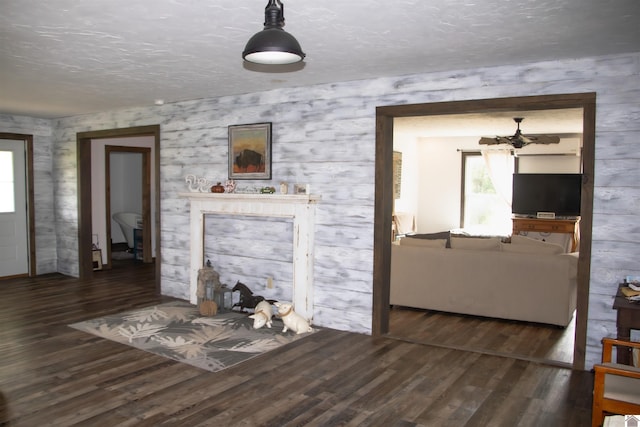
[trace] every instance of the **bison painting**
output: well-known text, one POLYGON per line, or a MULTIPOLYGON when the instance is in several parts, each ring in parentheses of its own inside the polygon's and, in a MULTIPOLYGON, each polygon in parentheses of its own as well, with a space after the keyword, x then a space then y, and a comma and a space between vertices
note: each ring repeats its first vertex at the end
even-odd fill
POLYGON ((229 179, 271 179, 271 122, 261 123, 241 125, 229 125, 229 151, 228 157, 229 179))
POLYGON ((256 151, 248 149, 244 149, 235 157, 234 168, 235 172, 241 173, 264 172, 265 168, 264 156, 256 151))

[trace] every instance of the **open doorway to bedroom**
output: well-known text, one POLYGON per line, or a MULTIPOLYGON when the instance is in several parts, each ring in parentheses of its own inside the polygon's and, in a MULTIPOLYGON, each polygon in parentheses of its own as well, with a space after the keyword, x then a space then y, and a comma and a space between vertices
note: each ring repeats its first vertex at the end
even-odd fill
POLYGON ((105 227, 103 231, 105 235, 107 263, 113 268, 119 265, 131 265, 136 266, 142 263, 153 263, 151 223, 152 213, 152 193, 151 148, 134 144, 152 144, 152 138, 148 137, 113 140, 117 144, 127 142, 133 145, 105 145, 104 155, 105 165, 105 209, 105 227))
MULTIPOLYGON (((141 192, 142 204, 143 246, 152 248, 143 256, 160 259, 160 220, 159 173, 153 171, 159 171, 160 127, 156 125, 138 127, 84 132, 77 134, 78 154, 78 172, 79 270, 81 278, 90 278, 95 274, 92 249, 95 242, 94 223, 100 223, 105 231, 107 226, 107 217, 105 205, 106 193, 109 187, 104 181, 104 169, 110 161, 105 160, 104 153, 110 150, 114 152, 122 151, 139 152, 141 167, 139 171, 142 187, 148 189, 141 192), (138 139, 150 140, 145 147, 137 142, 138 139), (102 199, 102 206, 94 206, 95 199, 102 199), (104 154, 97 160, 91 153, 104 154), (105 149, 107 144, 118 148, 105 149), (94 193, 103 195, 94 198, 94 193)), ((156 289, 160 293, 160 263, 156 261, 154 269, 145 269, 154 273, 156 289)), ((111 247, 105 232, 104 237, 99 239, 101 246, 109 244, 105 252, 111 247)))
MULTIPOLYGON (((399 106, 379 107, 377 111, 376 178, 376 205, 374 259, 374 296, 373 329, 374 334, 389 334, 391 326, 391 318, 389 294, 391 251, 390 233, 394 206, 392 161, 393 157, 394 127, 396 118, 408 117, 477 114, 485 114, 505 112, 581 109, 583 118, 582 129, 583 148, 582 153, 582 163, 583 175, 580 232, 581 237, 578 260, 578 272, 577 309, 573 321, 575 332, 564 332, 565 337, 573 334, 572 363, 565 364, 580 369, 584 366, 584 350, 586 346, 586 327, 590 263, 592 200, 595 120, 595 94, 575 94, 573 95, 553 95, 439 103, 399 106)), ((440 331, 440 344, 446 344, 446 337, 467 329, 474 330, 468 325, 461 326, 458 321, 458 331, 448 334, 447 330, 440 331)), ((438 319, 431 319, 431 326, 426 326, 430 333, 443 328, 438 325, 438 319)), ((494 340, 499 340, 500 333, 493 329, 494 335, 488 334, 494 340)), ((543 361, 554 362, 545 356, 543 361)))

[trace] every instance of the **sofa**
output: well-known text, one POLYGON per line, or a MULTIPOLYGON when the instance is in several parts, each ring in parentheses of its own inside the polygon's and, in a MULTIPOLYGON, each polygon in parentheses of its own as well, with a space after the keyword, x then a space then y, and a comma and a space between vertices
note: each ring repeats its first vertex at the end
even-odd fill
POLYGON ((442 238, 406 237, 392 244, 390 291, 390 304, 396 306, 402 306, 470 315, 542 323, 566 327, 571 321, 576 307, 577 289, 577 269, 578 253, 565 253, 561 246, 515 235, 507 243, 498 238, 482 238, 446 236, 442 238))

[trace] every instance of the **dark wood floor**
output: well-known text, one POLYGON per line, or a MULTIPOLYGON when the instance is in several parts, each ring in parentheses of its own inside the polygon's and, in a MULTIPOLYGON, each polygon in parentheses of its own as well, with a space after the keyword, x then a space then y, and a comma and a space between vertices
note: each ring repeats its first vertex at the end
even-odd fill
POLYGON ((93 280, 83 281, 54 274, 36 278, 0 280, 0 424, 12 426, 72 425, 105 426, 396 426, 589 426, 593 374, 511 358, 326 329, 222 372, 211 373, 72 329, 70 323, 169 300, 154 294, 152 265, 134 269, 114 262, 114 270, 98 272, 93 280))
POLYGON ((488 354, 515 358, 571 368, 573 364, 575 317, 566 328, 550 325, 463 315, 398 307, 394 307, 390 312, 390 329, 389 336, 414 342, 488 354))

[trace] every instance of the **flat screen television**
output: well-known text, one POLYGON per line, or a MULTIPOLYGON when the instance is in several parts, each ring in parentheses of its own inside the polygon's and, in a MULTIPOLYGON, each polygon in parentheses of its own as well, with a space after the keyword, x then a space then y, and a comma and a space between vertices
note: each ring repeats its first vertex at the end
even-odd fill
POLYGON ((557 217, 572 217, 580 215, 582 174, 543 174, 521 173, 513 175, 512 213, 516 215, 534 217, 540 212, 552 212, 557 217))

